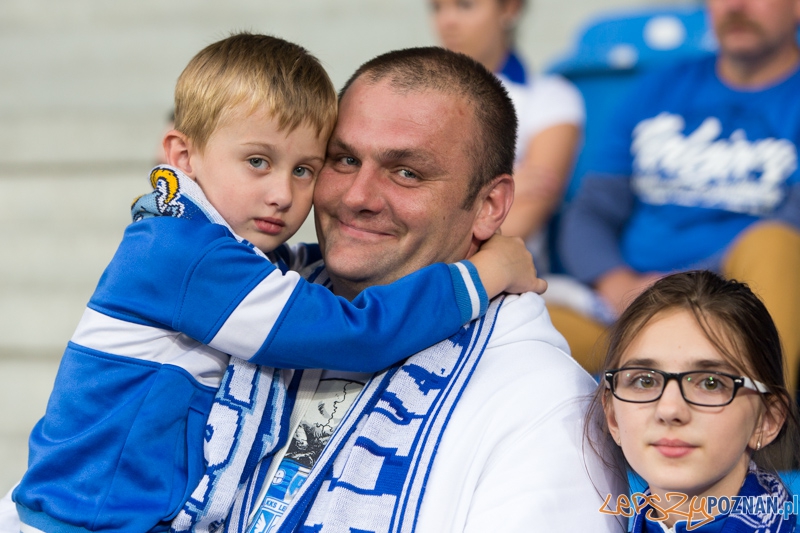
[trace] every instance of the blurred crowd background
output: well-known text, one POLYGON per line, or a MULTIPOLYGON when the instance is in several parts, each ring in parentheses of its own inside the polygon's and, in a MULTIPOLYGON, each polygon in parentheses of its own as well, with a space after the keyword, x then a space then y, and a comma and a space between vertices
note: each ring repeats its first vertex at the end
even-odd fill
MULTIPOLYGON (((382 52, 405 47, 437 44, 425 0, 230 0, 223 4, 206 0, 103 2, 96 0, 0 0, 0 281, 0 483, 0 493, 5 493, 25 470, 28 432, 44 410, 61 354, 105 265, 110 259, 129 220, 128 209, 133 198, 147 191, 147 174, 155 160, 172 105, 173 84, 186 63, 198 50, 236 30, 274 34, 305 46, 323 62, 337 87, 363 62, 382 52)), ((534 71, 541 71, 568 54, 582 28, 592 19, 609 13, 664 6, 694 5, 698 2, 658 0, 532 0, 517 29, 518 50, 534 71)), ((315 240, 313 225, 307 223, 294 240, 315 240)))

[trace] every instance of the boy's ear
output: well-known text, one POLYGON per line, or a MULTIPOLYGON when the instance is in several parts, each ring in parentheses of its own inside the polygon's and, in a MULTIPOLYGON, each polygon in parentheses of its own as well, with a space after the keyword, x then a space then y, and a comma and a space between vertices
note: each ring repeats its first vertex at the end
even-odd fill
POLYGON ((500 227, 509 212, 514 196, 514 182, 512 176, 508 174, 502 174, 494 179, 481 193, 476 201, 480 203, 473 226, 473 240, 482 242, 490 238, 500 227))
POLYGON ((194 178, 194 175, 191 163, 191 157, 193 150, 190 140, 182 133, 176 130, 172 129, 165 134, 163 141, 163 147, 167 164, 180 170, 189 177, 194 178))

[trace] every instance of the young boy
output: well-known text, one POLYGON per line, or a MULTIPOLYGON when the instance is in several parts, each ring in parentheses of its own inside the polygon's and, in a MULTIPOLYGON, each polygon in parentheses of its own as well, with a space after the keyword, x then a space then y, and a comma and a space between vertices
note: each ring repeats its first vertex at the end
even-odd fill
POLYGON ((193 58, 178 80, 175 101, 175 129, 166 134, 164 144, 170 166, 157 167, 150 176, 154 192, 139 198, 133 206, 134 223, 127 228, 120 247, 102 277, 65 352, 45 416, 31 432, 29 468, 14 494, 24 531, 165 531, 186 501, 231 472, 238 482, 246 462, 231 466, 233 456, 247 459, 280 447, 285 432, 251 434, 243 426, 263 430, 292 409, 277 400, 288 385, 271 368, 325 368, 373 373, 449 336, 486 309, 488 299, 515 283, 536 278, 532 266, 524 268, 523 246, 498 238, 469 261, 431 266, 389 285, 366 290, 351 303, 289 271, 319 258, 313 246, 290 250, 282 245, 301 226, 310 209, 314 182, 324 163, 326 142, 336 119, 336 94, 321 65, 301 47, 267 36, 239 34, 210 45, 193 58), (217 390, 229 395, 230 424, 206 425, 217 390), (207 443, 227 431, 231 448, 214 449, 207 443), (243 372, 225 373, 229 364, 245 366, 243 372), (436 320, 417 319, 435 308, 436 320), (255 440, 272 438, 270 447, 255 440))

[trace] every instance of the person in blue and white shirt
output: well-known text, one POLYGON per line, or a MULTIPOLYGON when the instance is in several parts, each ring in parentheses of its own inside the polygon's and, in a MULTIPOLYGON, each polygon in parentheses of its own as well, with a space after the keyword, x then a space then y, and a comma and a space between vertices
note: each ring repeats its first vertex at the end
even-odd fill
MULTIPOLYGON (((616 316, 650 283, 667 273, 695 268, 706 268, 749 283, 766 304, 777 325, 789 364, 787 373, 790 390, 797 389, 800 364, 800 277, 800 173, 797 162, 800 143, 800 52, 796 37, 800 15, 800 3, 796 0, 708 0, 708 10, 719 45, 718 54, 689 61, 646 75, 625 100, 602 143, 591 148, 590 168, 570 209, 564 214, 559 253, 567 270, 582 282, 593 287, 616 316)), ((590 371, 596 371, 598 361, 591 359, 591 349, 604 326, 584 317, 554 314, 554 323, 566 335, 575 355, 590 371)))

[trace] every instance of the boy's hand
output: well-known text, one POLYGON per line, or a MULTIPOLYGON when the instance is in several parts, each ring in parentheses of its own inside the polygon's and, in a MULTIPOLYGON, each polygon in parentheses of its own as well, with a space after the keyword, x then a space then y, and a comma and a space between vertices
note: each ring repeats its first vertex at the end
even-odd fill
POLYGON ((477 269, 485 290, 490 299, 503 292, 513 293, 517 294, 531 291, 540 294, 544 293, 547 288, 547 282, 537 277, 531 254, 525 247, 523 240, 518 237, 507 237, 495 234, 481 246, 480 250, 469 259, 477 269))

